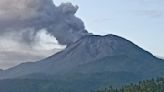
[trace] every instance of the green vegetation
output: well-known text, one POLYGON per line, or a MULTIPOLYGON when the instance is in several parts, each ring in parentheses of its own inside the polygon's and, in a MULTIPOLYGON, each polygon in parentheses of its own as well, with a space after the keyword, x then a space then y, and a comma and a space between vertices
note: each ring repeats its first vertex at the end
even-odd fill
MULTIPOLYGON (((57 80, 59 81, 51 80, 46 80, 28 79, 12 79, 10 80, 1 80, 0 83, 0 92, 87 92, 91 91, 89 90, 92 85, 86 85, 72 84, 72 82, 68 82, 57 80), (82 89, 85 88, 87 89, 82 89), (83 87, 84 86, 86 87, 83 87)), ((132 84, 125 86, 124 86, 120 88, 116 88, 112 87, 113 86, 101 90, 95 91, 93 92, 164 92, 164 78, 156 78, 158 79, 154 79, 141 81, 136 84, 132 84)), ((94 89, 96 90, 95 87, 94 89)))
POLYGON ((155 80, 156 79, 148 80, 141 81, 137 84, 131 84, 118 89, 119 88, 114 88, 111 86, 108 88, 104 88, 106 89, 95 91, 98 92, 164 92, 164 78, 158 78, 155 80))

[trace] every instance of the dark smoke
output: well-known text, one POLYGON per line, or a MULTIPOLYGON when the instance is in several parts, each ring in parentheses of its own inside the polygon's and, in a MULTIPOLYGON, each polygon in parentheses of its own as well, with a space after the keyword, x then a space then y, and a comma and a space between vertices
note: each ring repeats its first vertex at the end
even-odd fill
POLYGON ((4 12, 4 15, 7 14, 7 13, 11 15, 4 17, 6 16, 2 16, 3 14, 0 17, 1 22, 0 20, 1 35, 9 31, 9 32, 13 32, 15 31, 19 33, 19 32, 23 32, 22 35, 24 42, 30 43, 35 37, 34 37, 40 29, 47 29, 48 32, 55 36, 58 41, 62 44, 64 44, 68 45, 74 42, 80 38, 82 36, 88 34, 88 33, 85 29, 84 23, 83 23, 81 19, 75 16, 76 11, 78 10, 78 6, 74 6, 70 3, 63 3, 59 6, 58 7, 54 5, 52 0, 20 0, 23 1, 19 4, 15 4, 18 3, 16 1, 18 0, 13 0, 12 2, 8 2, 5 0, 1 0, 3 1, 0 1, 3 5, 4 2, 11 3, 12 3, 12 7, 11 6, 12 9, 11 10, 9 5, 8 7, 7 10, 0 9, 0 11, 7 11, 9 12, 4 12), (28 29, 31 28, 33 29, 33 32, 24 31, 24 29, 28 29), (17 6, 18 6, 22 7, 24 8, 22 8, 18 9, 17 6), (10 31, 5 29, 9 29, 10 27, 10 31), (24 7, 22 5, 23 3, 24 5, 24 7), (13 7, 14 5, 16 6, 14 7, 13 7), (12 12, 15 11, 17 12, 12 12))

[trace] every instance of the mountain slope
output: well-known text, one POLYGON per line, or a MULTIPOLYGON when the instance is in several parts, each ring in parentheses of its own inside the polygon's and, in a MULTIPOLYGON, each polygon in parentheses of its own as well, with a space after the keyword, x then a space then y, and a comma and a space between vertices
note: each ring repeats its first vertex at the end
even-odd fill
POLYGON ((68 71, 74 67, 83 64, 108 56, 112 56, 125 55, 133 58, 142 60, 143 61, 154 58, 150 53, 146 52, 140 48, 129 41, 117 36, 113 35, 100 36, 98 35, 90 35, 84 37, 75 43, 71 45, 66 49, 63 51, 46 59, 43 60, 35 63, 25 63, 12 68, 7 70, 0 74, 0 77, 3 78, 11 78, 25 75, 33 73, 45 73, 52 74, 63 73, 68 71))
POLYGON ((120 86, 129 83, 134 82, 145 79, 155 77, 159 77, 164 76, 164 61, 159 59, 155 57, 150 53, 146 51, 129 41, 121 37, 114 35, 98 36, 100 35, 89 35, 85 36, 73 44, 67 47, 65 50, 43 60, 33 63, 24 63, 10 69, 2 71, 0 74, 1 79, 15 78, 20 79, 43 79, 41 80, 48 79, 52 79, 58 81, 60 80, 61 84, 59 85, 69 84, 67 90, 76 90, 74 92, 82 92, 86 91, 87 92, 93 89, 99 88, 103 87, 107 85, 111 85, 120 86))

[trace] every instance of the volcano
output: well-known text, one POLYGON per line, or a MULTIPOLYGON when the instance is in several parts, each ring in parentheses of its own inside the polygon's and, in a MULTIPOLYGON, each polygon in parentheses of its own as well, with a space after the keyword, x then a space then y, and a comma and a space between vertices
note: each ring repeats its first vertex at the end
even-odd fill
MULTIPOLYGON (((56 80, 58 86, 67 86, 64 90, 70 90, 70 92, 88 92, 94 89, 99 88, 110 85, 119 86, 139 81, 145 79, 164 76, 164 61, 158 58, 157 58, 147 51, 136 45, 130 41, 118 36, 110 34, 110 35, 101 36, 99 35, 88 35, 83 37, 74 43, 70 45, 64 50, 58 53, 43 60, 31 63, 24 63, 9 69, 0 72, 0 79, 33 79, 52 80, 56 80)), ((57 89, 63 90, 62 88, 61 87, 57 89)), ((69 91, 65 91, 63 92, 67 92, 69 91)))

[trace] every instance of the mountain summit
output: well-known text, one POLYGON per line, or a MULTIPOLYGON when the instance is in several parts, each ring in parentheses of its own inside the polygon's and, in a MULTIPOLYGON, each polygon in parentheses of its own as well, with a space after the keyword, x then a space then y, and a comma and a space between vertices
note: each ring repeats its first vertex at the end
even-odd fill
MULTIPOLYGON (((81 51, 84 51, 92 56, 104 55, 109 56, 123 55, 127 55, 131 56, 136 57, 140 55, 144 55, 151 56, 152 58, 152 54, 149 53, 144 51, 143 49, 138 46, 134 44, 130 41, 116 35, 109 34, 109 35, 102 36, 98 35, 89 35, 85 36, 74 44, 73 45, 74 51, 76 52, 80 50, 81 51)), ((79 53, 81 54, 83 52, 79 53)))
POLYGON ((67 89, 75 90, 71 92, 87 92, 93 89, 98 88, 105 85, 113 85, 117 86, 149 78, 158 77, 164 75, 164 61, 157 58, 150 53, 144 50, 130 41, 118 36, 109 34, 111 35, 99 36, 101 35, 87 35, 81 38, 81 39, 70 45, 64 50, 58 53, 43 60, 37 62, 31 63, 24 63, 10 69, 0 72, 0 78, 3 79, 25 78, 26 79, 51 79, 59 81, 60 80, 62 81, 60 85, 68 84, 69 88, 67 89), (78 91, 74 85, 79 85, 78 91), (85 85, 93 85, 91 86, 83 86, 85 85))

